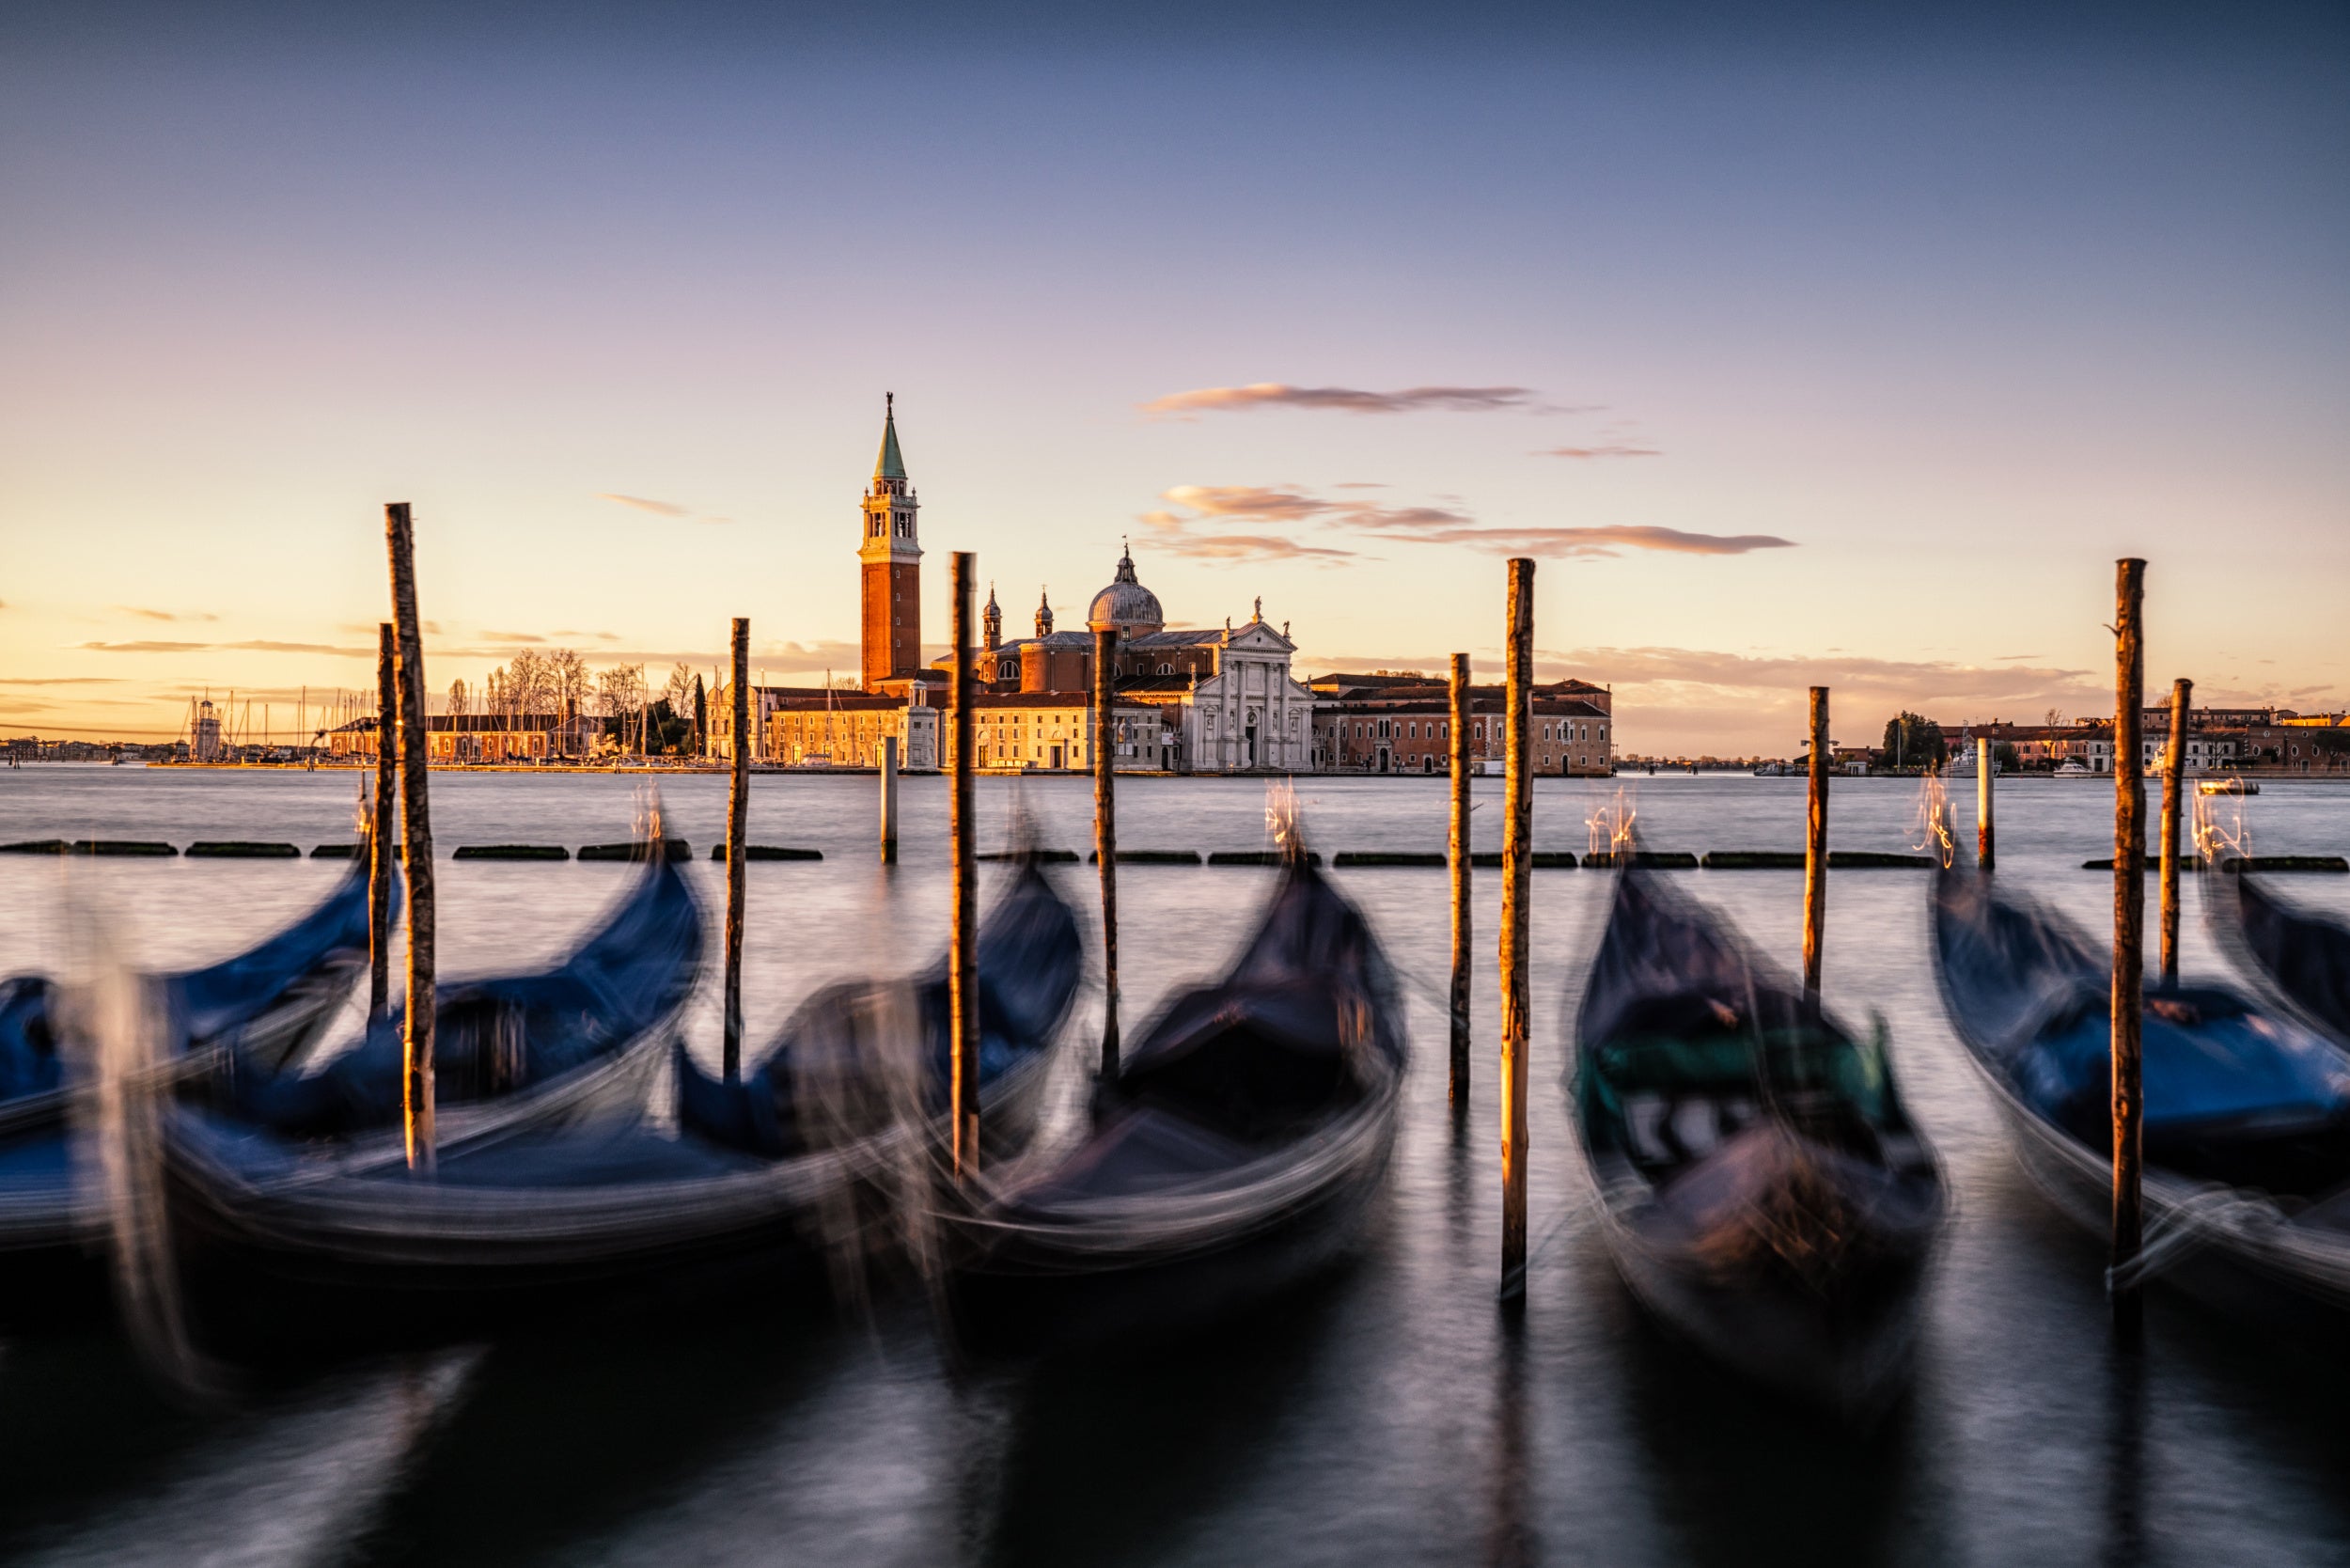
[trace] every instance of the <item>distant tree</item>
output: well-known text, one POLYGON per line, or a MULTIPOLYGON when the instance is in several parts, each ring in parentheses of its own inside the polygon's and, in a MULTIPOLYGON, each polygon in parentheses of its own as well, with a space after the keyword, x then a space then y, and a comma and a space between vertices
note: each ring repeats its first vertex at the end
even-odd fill
POLYGON ((696 755, 708 754, 707 697, 701 677, 697 672, 694 678, 692 696, 693 733, 693 745, 696 755))
POLYGON ((682 714, 689 710, 694 671, 687 663, 681 661, 676 663, 666 678, 661 696, 668 701, 673 712, 682 714))
POLYGON ((598 672, 596 678, 597 700, 601 713, 607 718, 624 719, 634 722, 644 703, 646 695, 644 666, 638 664, 610 666, 598 672))
POLYGON ((1897 767, 1941 768, 1948 760, 1948 745, 1938 724, 1904 709, 1886 725, 1883 745, 1886 760, 1897 767))
POLYGON ((1998 770, 2011 773, 2020 771, 2021 764, 2019 755, 2013 745, 2006 743, 1998 743, 1995 745, 1993 754, 1995 764, 1998 770))
POLYGON ((452 682, 448 691, 446 712, 453 715, 463 715, 469 712, 469 696, 466 682, 461 678, 452 682))
POLYGON ((2061 728, 2065 722, 2065 717, 2061 711, 2053 707, 2045 711, 2044 717, 2046 727, 2053 729, 2061 728))
POLYGON ((584 658, 573 649, 557 649, 546 655, 555 711, 559 713, 578 713, 588 708, 593 679, 584 658))

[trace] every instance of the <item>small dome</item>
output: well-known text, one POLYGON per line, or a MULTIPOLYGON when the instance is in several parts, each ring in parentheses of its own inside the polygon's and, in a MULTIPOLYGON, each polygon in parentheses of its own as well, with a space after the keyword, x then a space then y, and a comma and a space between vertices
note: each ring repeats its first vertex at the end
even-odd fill
POLYGON ((1113 583, 1095 595, 1088 610, 1089 629, 1118 628, 1122 637, 1145 635, 1162 630, 1166 621, 1160 603, 1153 593, 1138 582, 1129 550, 1121 554, 1113 583))

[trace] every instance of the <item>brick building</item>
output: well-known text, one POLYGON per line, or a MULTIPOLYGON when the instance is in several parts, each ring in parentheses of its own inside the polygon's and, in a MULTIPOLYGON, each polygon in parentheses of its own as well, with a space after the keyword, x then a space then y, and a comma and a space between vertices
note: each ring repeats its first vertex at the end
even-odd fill
MULTIPOLYGON (((1441 774, 1449 772, 1450 710, 1449 684, 1416 672, 1323 675, 1311 683, 1316 698, 1314 766, 1318 772, 1371 774, 1441 774)), ((1531 698, 1529 759, 1536 773, 1604 777, 1615 771, 1611 693, 1607 688, 1571 679, 1536 687, 1531 698)), ((1470 687, 1472 764, 1478 772, 1501 773, 1505 767, 1506 689, 1498 684, 1470 687)))

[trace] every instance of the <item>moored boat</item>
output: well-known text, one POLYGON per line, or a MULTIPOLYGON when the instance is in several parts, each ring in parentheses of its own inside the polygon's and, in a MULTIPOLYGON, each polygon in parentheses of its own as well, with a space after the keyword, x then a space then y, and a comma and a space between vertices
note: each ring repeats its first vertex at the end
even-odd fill
POLYGON ((1088 1125, 1077 1143, 1019 1168, 983 1173, 979 1204, 950 1210, 947 1297, 958 1348, 984 1359, 1165 1336, 1228 1319, 1271 1298, 1341 1257, 1355 1242, 1388 1160, 1407 1052, 1391 973, 1378 941, 1359 911, 1302 856, 1292 854, 1259 926, 1221 980, 1180 994, 1126 1051, 1116 1080, 1097 1086, 1088 1125))
MULTIPOLYGON (((70 1280, 86 1274, 83 1255, 103 1226, 103 1210, 75 1152, 70 1120, 82 1068, 66 1043, 79 1031, 65 1014, 68 1000, 53 980, 21 975, 0 982, 0 1263, 17 1286, 8 1293, 12 1309, 42 1293, 27 1285, 27 1271, 70 1280)), ((299 1058, 343 1001, 368 961, 368 879, 364 866, 354 869, 309 913, 252 948, 211 966, 155 977, 149 994, 182 1074, 236 1062, 265 1071, 299 1058)))
MULTIPOLYGON (((211 1248, 213 1289, 231 1283, 240 1301, 267 1297, 271 1319, 328 1351, 556 1321, 590 1309, 819 1280, 829 1253, 856 1246, 891 1177, 928 1170, 943 1100, 948 998, 943 964, 912 980, 829 987, 801 1008, 749 1074, 732 1083, 702 1074, 667 1031, 657 1038, 678 1074, 674 1126, 628 1120, 589 1122, 531 1115, 527 1090, 504 1125, 443 1141, 431 1181, 411 1178, 397 1147, 323 1163, 198 1161, 175 1148, 183 1208, 211 1248)), ((1031 866, 991 911, 980 938, 982 1106, 1001 1150, 1014 1149, 1034 1121, 1055 1040, 1083 967, 1073 914, 1031 866)))
POLYGON ((1571 1083, 1574 1116, 1612 1257, 1633 1293, 1666 1324, 1745 1377, 1857 1421, 1874 1417, 1904 1388, 1912 1360, 1921 1281, 1948 1210, 1939 1168, 1896 1092, 1881 1025, 1867 1041, 1855 1036, 1753 951, 1724 919, 1636 866, 1619 873, 1609 917, 1577 1017, 1571 1083))
MULTIPOLYGON (((2350 1310, 2350 1055, 2308 1027, 2222 985, 2147 985, 2142 1027, 2143 1201, 2148 1240, 2140 1275, 2169 1271, 2192 1293, 2224 1306, 2293 1320, 2350 1310)), ((2108 1234, 2111 1209, 2110 962, 2070 922, 1977 872, 1949 870, 1935 878, 1932 906, 1937 970, 1950 1019, 1991 1093, 2024 1168, 2062 1212, 2097 1236, 2108 1234)))

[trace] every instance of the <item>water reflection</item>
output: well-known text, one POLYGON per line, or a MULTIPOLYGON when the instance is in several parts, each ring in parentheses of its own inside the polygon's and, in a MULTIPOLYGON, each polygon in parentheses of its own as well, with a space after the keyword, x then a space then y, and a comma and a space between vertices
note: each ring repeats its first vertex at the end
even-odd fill
POLYGON ((1495 1430, 1491 1459, 1491 1512, 1484 1558, 1491 1568, 1528 1568, 1541 1560, 1540 1542, 1529 1511, 1529 1443, 1528 1430, 1526 1326, 1522 1295, 1502 1306, 1496 1363, 1495 1430))
POLYGON ((2107 1568, 2134 1568, 2147 1560, 2148 1542, 2145 1527, 2146 1370, 2143 1353, 2117 1347, 2107 1356, 2107 1429, 2104 1449, 2105 1496, 2105 1531, 2098 1560, 2107 1568))
POLYGON ((999 1491, 982 1560, 990 1563, 1081 1564, 1149 1560, 1167 1555, 1263 1469, 1269 1450, 1283 1442, 1292 1407, 1307 1401, 1330 1341, 1336 1303, 1346 1288, 1342 1272, 1318 1280, 1282 1307, 1175 1343, 1064 1360, 998 1381, 991 1391, 1007 1412, 999 1491))
POLYGON ((1904 1538, 1904 1524, 1916 1462, 1911 1402, 1900 1402, 1872 1431, 1858 1432, 1741 1382, 1640 1313, 1619 1342, 1626 1413, 1659 1500, 1659 1525, 1678 1544, 1678 1560, 1694 1564, 1825 1563, 1861 1565, 1916 1560, 1915 1542, 1904 1538))

